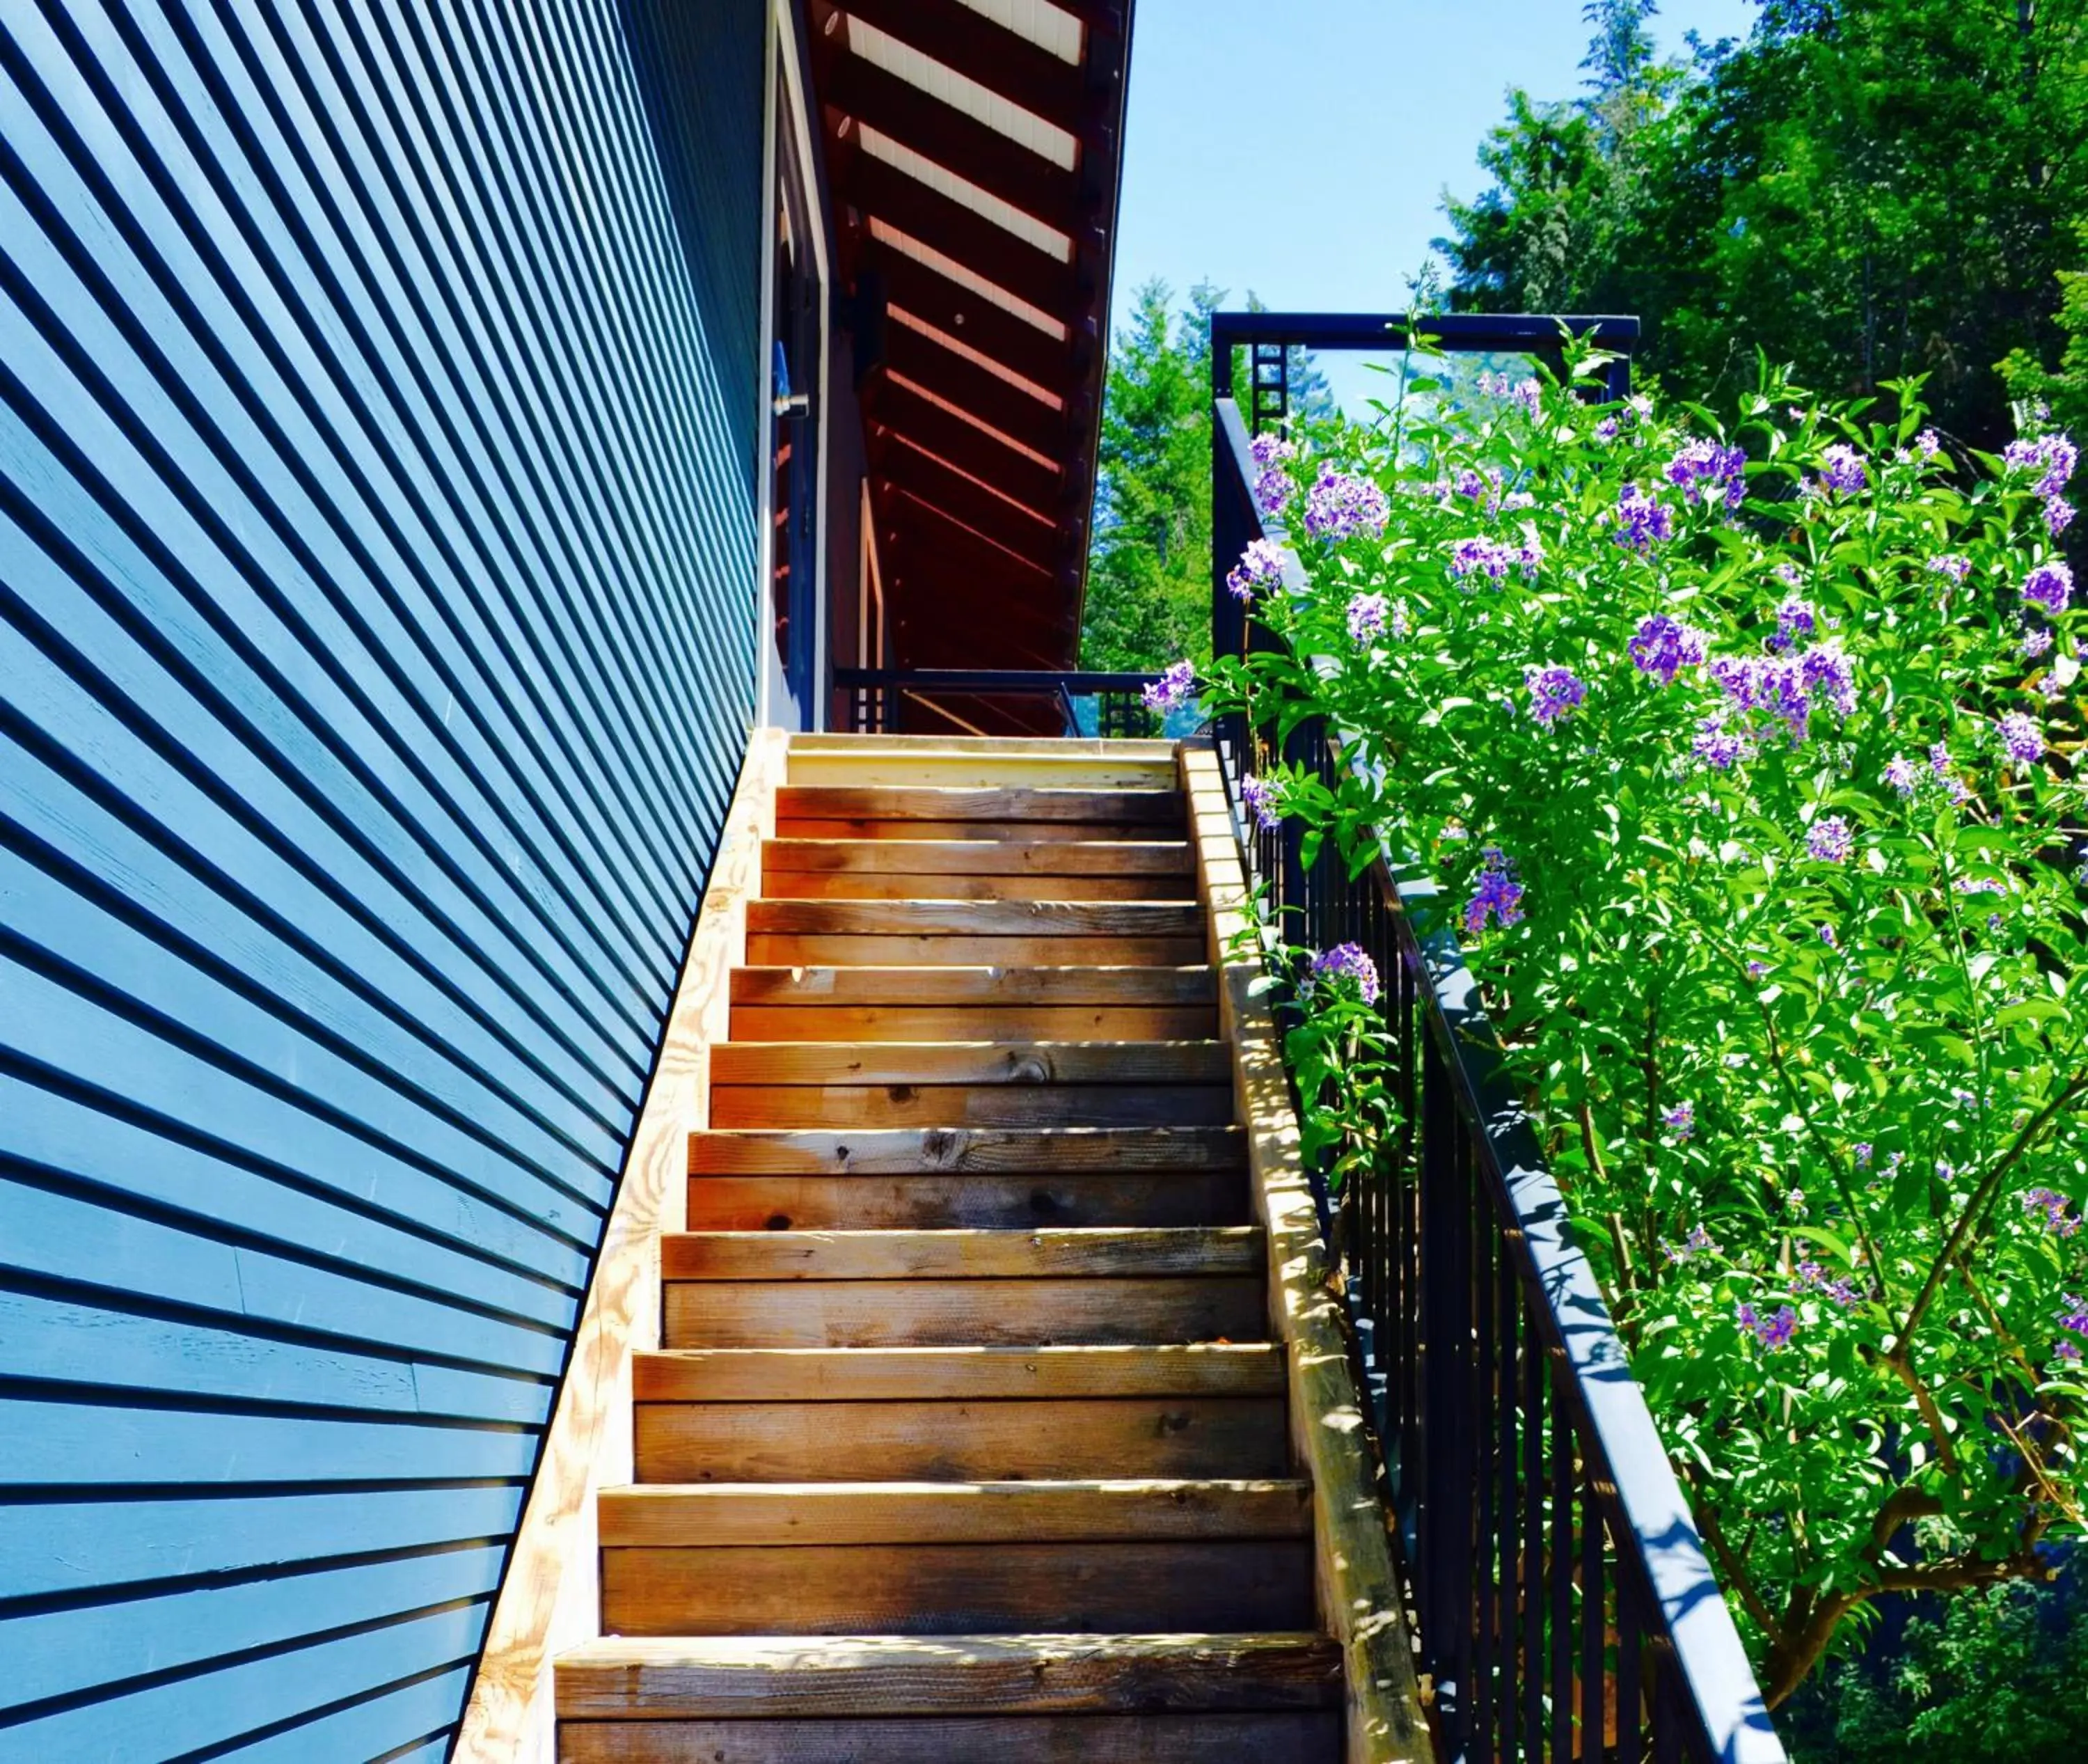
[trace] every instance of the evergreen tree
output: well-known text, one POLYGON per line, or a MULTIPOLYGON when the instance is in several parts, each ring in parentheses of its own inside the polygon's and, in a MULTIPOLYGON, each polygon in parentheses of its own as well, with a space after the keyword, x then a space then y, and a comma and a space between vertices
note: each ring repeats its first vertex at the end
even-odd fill
POLYGON ((1209 317, 1224 299, 1224 291, 1201 283, 1192 291, 1189 307, 1174 313, 1170 286, 1156 278, 1137 289, 1132 316, 1113 340, 1099 448, 1097 507, 1081 638, 1082 666, 1094 670, 1155 670, 1185 656, 1201 660, 1209 652, 1211 513, 1209 317))

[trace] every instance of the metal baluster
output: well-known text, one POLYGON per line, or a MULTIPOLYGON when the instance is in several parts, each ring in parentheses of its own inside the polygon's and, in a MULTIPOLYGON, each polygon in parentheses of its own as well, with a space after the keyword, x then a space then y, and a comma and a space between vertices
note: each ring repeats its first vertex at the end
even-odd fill
POLYGON ((1542 1591, 1545 1477, 1543 1417, 1548 1364, 1543 1339, 1533 1311, 1525 1317, 1523 1410, 1521 1425, 1523 1446, 1521 1538, 1524 1655, 1522 1663, 1524 1757, 1528 1764, 1538 1764, 1544 1756, 1544 1604, 1542 1591))
POLYGON ((1549 1566, 1550 1616, 1548 1640, 1551 1712, 1551 1757, 1555 1764, 1564 1764, 1573 1757, 1573 1668, 1572 1578, 1575 1564, 1574 1529, 1574 1441, 1565 1403, 1554 1389, 1552 1411, 1551 1531, 1549 1566))
POLYGON ((1497 1334, 1500 1275, 1499 1238, 1484 1183, 1474 1182, 1470 1193, 1471 1232, 1474 1246, 1473 1308, 1478 1328, 1470 1406, 1477 1444, 1474 1569, 1476 1630, 1470 1706, 1473 1710, 1470 1755, 1484 1759, 1495 1757, 1495 1719, 1498 1611, 1494 1573, 1499 1437, 1487 1419, 1498 1413, 1501 1347, 1497 1334))
POLYGON ((1604 1542, 1606 1535, 1602 1506, 1592 1461, 1585 1463, 1581 1498, 1581 1741, 1579 1756, 1585 1764, 1601 1764, 1605 1754, 1604 1718, 1607 1603, 1605 1592, 1604 1542))
POLYGON ((1518 1380, 1528 1349, 1528 1334, 1523 1325, 1520 1288, 1511 1240, 1498 1238, 1501 1257, 1499 1286, 1500 1361, 1495 1398, 1500 1488, 1495 1521, 1496 1595, 1502 1672, 1500 1692, 1500 1739, 1495 1757, 1505 1761, 1516 1758, 1518 1741, 1518 1689, 1523 1674, 1518 1668, 1518 1616, 1522 1576, 1517 1539, 1518 1380))
POLYGON ((1615 1702, 1618 1732, 1615 1764, 1642 1764, 1645 1716, 1641 1693, 1641 1683, 1644 1635, 1638 1620, 1637 1595, 1620 1572, 1617 1595, 1617 1663, 1615 1702))

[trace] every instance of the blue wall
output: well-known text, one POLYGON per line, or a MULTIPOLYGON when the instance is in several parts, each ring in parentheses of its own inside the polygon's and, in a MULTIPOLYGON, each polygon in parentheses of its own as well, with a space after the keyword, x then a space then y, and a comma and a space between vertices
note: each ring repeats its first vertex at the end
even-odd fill
POLYGON ((454 1728, 741 751, 753 672, 764 45, 760 0, 0 0, 0 1759, 439 1758, 454 1728))

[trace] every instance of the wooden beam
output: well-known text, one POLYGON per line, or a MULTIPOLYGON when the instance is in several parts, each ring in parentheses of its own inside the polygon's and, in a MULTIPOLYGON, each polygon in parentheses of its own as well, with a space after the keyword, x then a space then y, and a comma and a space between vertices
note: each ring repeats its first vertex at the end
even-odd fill
POLYGON ((879 466, 879 477, 893 493, 907 496, 937 508, 1046 573, 1051 570, 1060 534, 1050 516, 1016 503, 931 456, 897 447, 879 466))
POLYGON ((1059 317, 1078 306, 1076 275, 1072 263, 1036 246, 981 214, 866 152, 854 154, 840 182, 839 196, 867 216, 875 216, 962 265, 983 280, 1047 314, 1059 317))
POLYGON ((989 427, 1056 464, 1066 449, 1068 439, 1063 413, 919 331, 896 323, 887 328, 885 368, 989 427))
POLYGON ((661 1238, 686 1229, 687 1149, 691 1134, 708 1126, 709 1049, 728 1038, 730 973, 744 958, 747 904, 760 893, 763 842, 775 834, 775 795, 785 775, 787 736, 766 729, 752 735, 669 1017, 658 1066, 644 1099, 512 1552, 496 1598, 452 1764, 512 1764, 554 1757, 552 1657, 600 1633, 597 1498, 599 1489, 633 1480, 632 1351, 657 1347, 662 1340, 661 1238))
POLYGON ((863 266, 882 277, 888 302, 951 335, 1027 379, 1059 392, 1066 383, 1072 365, 1067 340, 1054 337, 946 276, 928 265, 879 243, 866 248, 863 266))
POLYGON ((1074 174, 998 131, 857 55, 836 53, 818 78, 819 96, 836 125, 846 120, 869 126, 1047 225, 1071 236, 1093 211, 1074 174))
POLYGON ((872 465, 881 467, 901 443, 911 443, 926 452, 962 462, 966 469, 1034 510, 1055 509, 1064 481, 1063 471, 1008 444, 999 437, 889 378, 880 378, 866 419, 872 465))
POLYGON ((1430 1764, 1434 1756, 1367 1430, 1369 1406, 1357 1385, 1308 1174, 1283 1065, 1281 1035, 1269 1008, 1239 848, 1215 751, 1208 743, 1183 743, 1181 762, 1213 964, 1219 969, 1221 1024, 1236 1051, 1236 1098, 1247 1144, 1254 1215, 1267 1232, 1271 1338, 1286 1345, 1290 1379, 1289 1413, 1296 1465, 1312 1485, 1321 1624, 1342 1645, 1346 1668, 1348 1747, 1350 1764, 1430 1764))
POLYGON ((845 11, 1068 133, 1079 134, 1085 83, 1082 67, 1061 59, 956 0, 846 0, 845 11))

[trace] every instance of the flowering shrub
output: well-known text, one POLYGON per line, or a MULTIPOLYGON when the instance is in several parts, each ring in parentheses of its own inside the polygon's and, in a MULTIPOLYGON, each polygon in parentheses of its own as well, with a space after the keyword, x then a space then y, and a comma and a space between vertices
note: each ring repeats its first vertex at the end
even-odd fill
MULTIPOLYGON (((1481 419, 1413 410, 1257 447, 1260 506, 1289 519, 1311 585, 1286 593, 1276 566, 1251 553, 1236 579, 1294 653, 1220 659, 1203 699, 1274 730, 1277 702, 1330 717, 1360 766, 1336 789, 1275 765, 1247 807, 1265 824, 1289 816, 1355 854, 1375 841, 1450 883, 1464 937, 1708 1543, 1760 1653, 1771 1702, 1786 1698, 1877 1595, 2044 1577, 2052 1540, 2081 1533, 2088 1281, 2088 1024, 2073 995, 2084 963, 2076 585, 2054 547, 2076 454, 2064 436, 2030 435, 2000 458, 1953 460, 1904 387, 1896 421, 1807 400, 1771 375, 1725 431, 1654 408, 1587 401, 1598 364, 1574 351, 1568 379, 1501 402, 1481 419)), ((1307 991, 1302 1081, 1343 1074, 1315 1141, 1354 1160, 1390 1123, 1363 987, 1330 951, 1307 991)))

